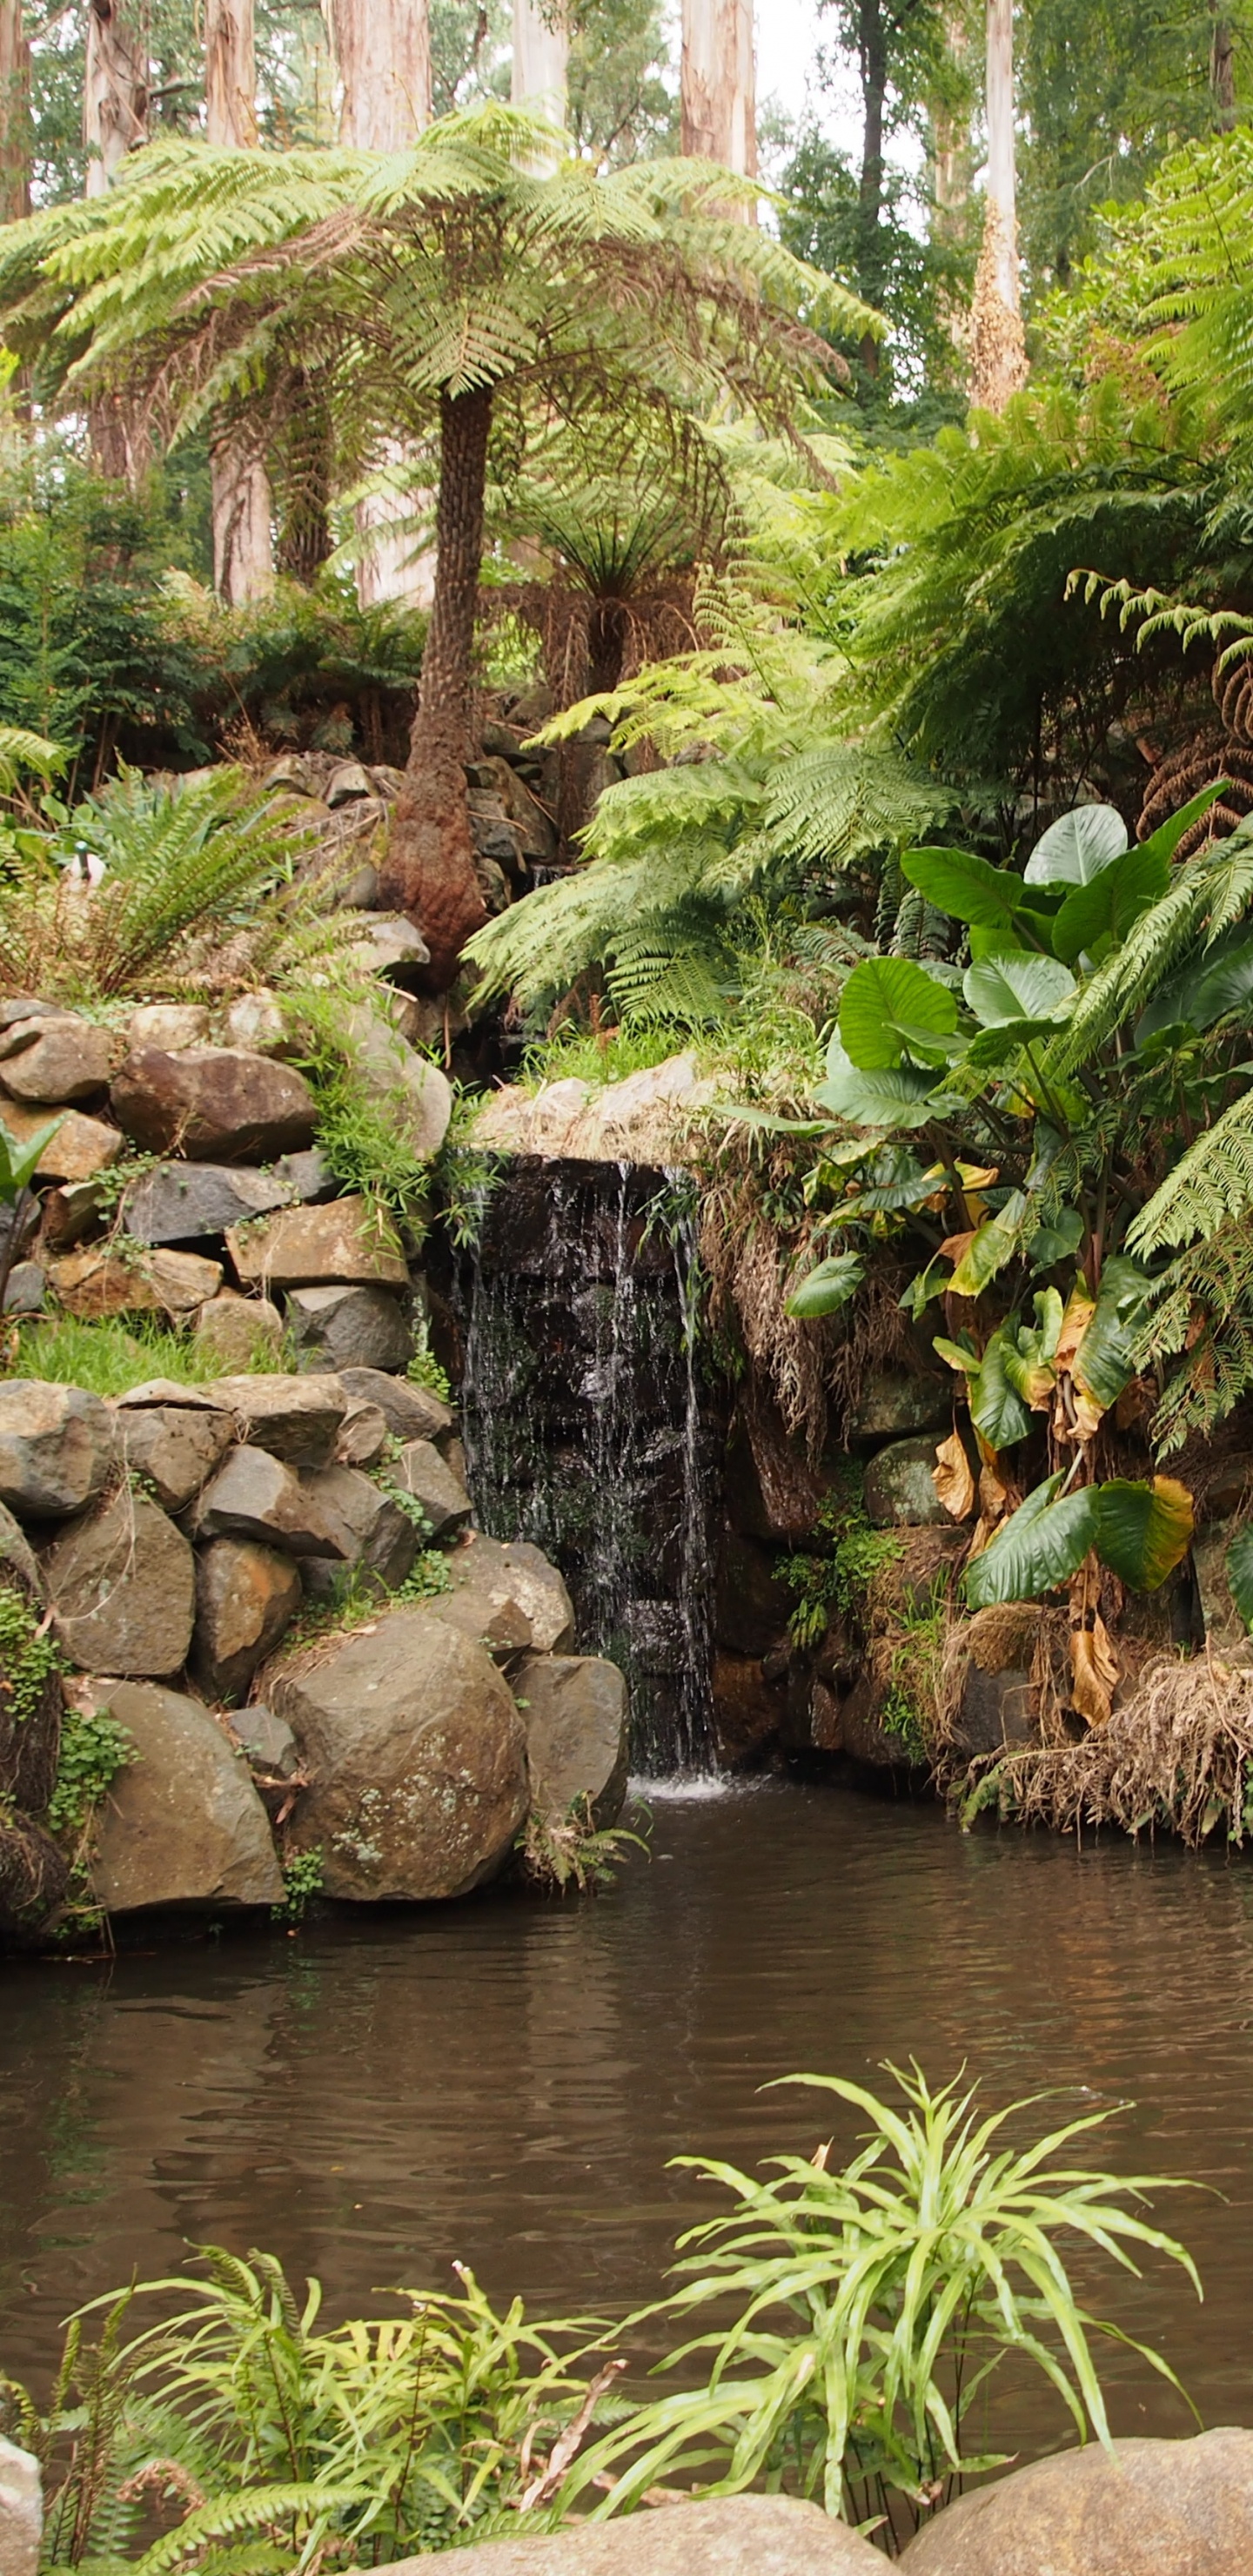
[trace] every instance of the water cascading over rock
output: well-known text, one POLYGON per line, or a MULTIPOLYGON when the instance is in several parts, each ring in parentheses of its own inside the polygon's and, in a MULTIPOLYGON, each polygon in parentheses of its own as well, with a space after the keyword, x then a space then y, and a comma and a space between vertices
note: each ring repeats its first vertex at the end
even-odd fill
POLYGON ((634 1768, 648 1777, 713 1768, 711 1706, 713 1539, 721 1441, 715 1397, 702 1378, 696 1334, 697 1256, 693 1194, 689 1175, 634 1165, 516 1158, 490 1193, 476 1251, 465 1259, 459 1284, 466 1353, 461 1400, 469 1477, 481 1526, 495 1537, 531 1539, 559 1564, 575 1601, 581 1651, 609 1656, 623 1666, 631 1690, 634 1768))

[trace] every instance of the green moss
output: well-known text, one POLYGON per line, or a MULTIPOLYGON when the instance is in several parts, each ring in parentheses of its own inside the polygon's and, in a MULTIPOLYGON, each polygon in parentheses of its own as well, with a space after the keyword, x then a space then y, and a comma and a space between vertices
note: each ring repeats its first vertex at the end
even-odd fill
POLYGON ((28 1596, 14 1584, 0 1584, 0 1708, 16 1725, 25 1723, 38 1713, 48 1679, 62 1668, 63 1659, 54 1637, 45 1632, 37 1609, 28 1596))
POLYGON ((106 1712, 79 1712, 70 1707, 64 1717, 56 1782, 45 1820, 52 1834, 82 1833, 121 1769, 139 1758, 128 1730, 106 1712))

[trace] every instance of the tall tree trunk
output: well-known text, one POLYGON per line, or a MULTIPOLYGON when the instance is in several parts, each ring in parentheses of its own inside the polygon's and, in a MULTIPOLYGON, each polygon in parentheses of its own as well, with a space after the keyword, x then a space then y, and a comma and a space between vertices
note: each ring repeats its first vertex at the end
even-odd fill
POLYGON ((406 150, 431 119, 431 82, 429 20, 426 0, 328 0, 330 33, 342 90, 339 141, 348 148, 391 153, 406 150))
POLYGON ((413 915, 431 952, 425 979, 433 991, 445 991, 455 976, 463 943, 487 919, 475 872, 464 768, 470 749, 474 634, 483 544, 484 489, 492 404, 490 388, 440 398, 441 464, 437 511, 437 555, 433 606, 422 663, 419 707, 413 728, 405 786, 395 808, 379 887, 384 901, 413 915))
POLYGON ((564 128, 567 111, 567 70, 569 43, 568 32, 558 17, 549 25, 535 0, 513 0, 512 29, 511 104, 543 117, 557 127, 564 128))
POLYGON ((986 0, 987 208, 971 316, 971 395, 974 402, 999 413, 1026 381, 1027 367, 1021 312, 1017 240, 1013 38, 1013 0, 986 0))
POLYGON ((29 182, 30 143, 29 98, 29 49, 23 26, 23 0, 0 0, 0 222, 11 222, 27 214, 30 209, 29 182))
MULTIPOLYGON (((273 588, 272 499, 264 461, 248 451, 240 436, 227 436, 214 445, 211 459, 214 580, 217 593, 231 606, 241 606, 266 595, 273 588)), ((248 150, 257 146, 254 0, 207 0, 205 19, 207 140, 216 148, 248 150)))
POLYGON ((1211 0, 1211 23, 1210 84, 1213 107, 1213 122, 1217 131, 1231 131, 1236 123, 1235 52, 1234 31, 1230 18, 1223 13, 1216 0, 1211 0))
MULTIPOLYGON (((683 0, 681 66, 681 147, 684 155, 715 160, 736 172, 754 178, 757 172, 754 17, 752 0, 683 0)), ((756 220, 750 210, 744 219, 756 220)))
MULTIPOLYGON (((858 289, 864 300, 877 308, 881 302, 884 284, 882 221, 884 177, 884 121, 889 68, 887 34, 880 0, 859 0, 857 27, 859 70, 863 104, 863 142, 858 194, 858 289)), ((861 355, 869 374, 878 375, 880 362, 878 344, 868 333, 863 341, 861 355)))
MULTIPOLYGON (((955 108, 949 97, 940 97, 931 107, 933 238, 947 242, 962 241, 975 167, 969 108, 955 108)), ((953 10, 945 21, 944 45, 954 76, 966 83, 970 51, 968 28, 963 14, 953 10)))
POLYGON ((147 141, 148 71, 146 56, 138 26, 128 19, 121 0, 89 0, 87 14, 83 133, 88 154, 85 193, 89 199, 106 193, 127 153, 147 141))
MULTIPOLYGON (((339 140, 347 148, 393 153, 409 149, 431 119, 431 64, 428 0, 324 0, 341 89, 339 140)), ((412 539, 386 533, 394 512, 385 499, 363 500, 356 513, 363 546, 356 570, 357 598, 362 609, 393 600, 414 609, 431 608, 435 569, 429 552, 415 554, 412 539)), ((404 481, 405 450, 398 442, 387 446, 386 461, 404 481)))

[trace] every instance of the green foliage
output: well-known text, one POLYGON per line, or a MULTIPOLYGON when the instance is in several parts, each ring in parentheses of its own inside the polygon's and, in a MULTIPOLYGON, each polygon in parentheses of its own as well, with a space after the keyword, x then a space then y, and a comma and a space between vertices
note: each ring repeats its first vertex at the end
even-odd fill
POLYGON ((904 1549, 898 1532, 874 1529, 865 1510, 860 1473, 850 1470, 820 1506, 813 1551, 796 1553, 781 1561, 780 1577, 797 1598, 788 1626, 793 1643, 801 1652, 818 1644, 826 1631, 830 1610, 863 1624, 867 1621, 870 1591, 876 1576, 899 1561, 904 1549))
POLYGON ((48 1681, 63 1668, 63 1658, 58 1645, 28 1595, 14 1584, 0 1581, 0 1702, 7 1720, 20 1726, 39 1712, 48 1681))
POLYGON ((621 1827, 596 1827, 590 1794, 575 1799, 562 1815, 531 1809, 515 1844, 526 1879, 561 1894, 572 1885, 578 1894, 594 1893, 611 1886, 629 1847, 648 1851, 647 1838, 621 1827))
MULTIPOLYGON (((65 1317, 24 1324, 20 1331, 12 1374, 80 1387, 107 1400, 156 1376, 187 1384, 204 1383, 221 1374, 240 1374, 240 1363, 232 1357, 228 1369, 188 1337, 137 1319, 127 1327, 115 1320, 84 1322, 65 1317)), ((245 1365, 247 1373, 263 1372, 274 1365, 272 1350, 258 1348, 245 1365)))
MULTIPOLYGON (((766 2181, 724 2163, 678 2160, 733 2195, 734 2208, 681 2238, 680 2287, 664 2311, 682 2322, 686 2339, 658 2368, 681 2373, 688 2384, 656 2399, 584 2452, 569 2484, 573 2493, 608 2473, 619 2481, 604 2512, 634 2505, 650 2485, 697 2477, 704 2492, 736 2492, 759 2482, 818 2500, 853 2523, 881 2515, 898 2541, 966 2474, 1002 2463, 967 2452, 964 2433, 997 2369, 1011 2354, 1036 2366, 1064 2402, 1077 2436, 1111 2443, 1093 2347, 1100 2337, 1127 2338, 1081 2305, 1062 2250, 1078 2241, 1134 2274, 1145 2251, 1178 2263, 1200 2289, 1184 2249, 1137 2214, 1136 2204, 1163 2183, 1143 2176, 1120 2180, 1072 2162, 1073 2142, 1111 2116, 1091 2113, 1021 2147, 1011 2141, 1031 2103, 981 2117, 961 2081, 933 2090, 917 2068, 894 2076, 901 2107, 839 2077, 790 2077, 866 2114, 869 2141, 846 2167, 828 2171, 829 2145, 810 2157, 779 2155, 766 2181)), ((1139 2345, 1141 2358, 1175 2384, 1161 2357, 1139 2345)))
POLYGON ((57 1778, 44 1821, 52 1834, 81 1838, 88 1833, 96 1811, 121 1769, 138 1759, 130 1732, 106 1711, 81 1710, 68 1704, 63 1717, 57 1778))
POLYGON ((324 1884, 324 1864, 321 1846, 314 1846, 284 1859, 282 1870, 284 1894, 282 1903, 272 1909, 273 1919, 291 1928, 299 1926, 311 1906, 322 1893, 324 1884))
POLYGON ((411 1383, 426 1388, 446 1403, 450 1402, 452 1391, 448 1373, 427 1345, 422 1345, 410 1359, 405 1374, 411 1383))
POLYGON ((366 978, 349 983, 327 973, 318 983, 298 984, 288 998, 287 1007, 301 1066, 316 1093, 318 1141, 333 1174, 345 1190, 366 1197, 374 1210, 382 1243, 394 1250, 404 1231, 420 1235, 425 1230, 429 1160, 415 1152, 413 1141, 414 1101, 404 1079, 405 1047, 395 1044, 395 1070, 368 1058, 345 1018, 349 1014, 377 1016, 381 1037, 387 1029, 382 1004, 366 978))

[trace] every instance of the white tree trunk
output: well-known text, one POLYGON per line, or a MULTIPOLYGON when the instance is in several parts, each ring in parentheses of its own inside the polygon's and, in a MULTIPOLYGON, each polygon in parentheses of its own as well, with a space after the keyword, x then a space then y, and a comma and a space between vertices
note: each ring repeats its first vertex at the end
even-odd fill
POLYGON ((127 153, 147 141, 148 83, 147 61, 139 31, 127 18, 119 0, 89 0, 87 14, 83 133, 88 154, 85 193, 89 199, 106 193, 127 153))
POLYGON ((567 30, 558 20, 549 25, 534 0, 513 0, 511 87, 511 103, 564 129, 567 110, 567 72, 569 41, 567 30))
POLYGON ((406 150, 431 120, 431 86, 429 20, 426 0, 328 0, 330 33, 342 90, 339 141, 348 148, 391 153, 406 150))
MULTIPOLYGON (((431 120, 431 82, 429 20, 426 0, 326 0, 329 27, 342 93, 338 139, 348 148, 397 153, 410 147, 431 120)), ((362 609, 390 601, 429 611, 434 591, 434 553, 414 554, 413 539, 386 533, 396 511, 382 496, 359 504, 356 524, 364 548, 355 571, 358 600, 362 609)), ((388 446, 385 461, 403 487, 406 452, 399 442, 388 446)))
POLYGON ((1021 314, 1016 207, 1016 154, 1013 52, 1013 0, 986 0, 987 211, 971 316, 971 395, 974 402, 999 413, 1026 381, 1027 365, 1021 314))
MULTIPOLYGON (((272 502, 264 461, 249 455, 239 440, 227 438, 214 447, 211 461, 215 590, 232 607, 264 597, 273 587, 272 502)), ((253 0, 207 0, 205 15, 206 77, 206 131, 209 144, 226 149, 255 149, 258 139, 255 105, 255 45, 253 0)))
POLYGON ((22 0, 0 0, 0 221, 15 221, 29 212, 29 48, 24 29, 22 0))
POLYGON ((741 175, 757 176, 754 19, 753 0, 683 0, 681 66, 681 147, 684 155, 713 159, 741 175))

